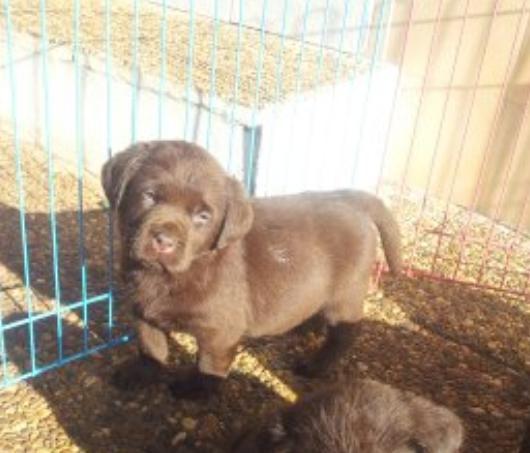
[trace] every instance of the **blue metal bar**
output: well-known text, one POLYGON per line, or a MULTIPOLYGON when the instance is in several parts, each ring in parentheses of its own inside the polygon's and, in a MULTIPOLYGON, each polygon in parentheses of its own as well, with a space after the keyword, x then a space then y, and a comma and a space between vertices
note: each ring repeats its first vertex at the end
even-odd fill
POLYGON ((4 381, 0 388, 4 388, 11 385, 18 383, 29 378, 35 377, 44 373, 72 362, 86 357, 89 355, 93 354, 127 342, 131 339, 126 335, 115 339, 110 342, 90 348, 86 351, 83 351, 70 356, 65 357, 52 363, 40 368, 37 368, 33 371, 21 374, 17 376, 4 381))
POLYGON ((238 101, 239 93, 240 71, 241 38, 242 38, 243 9, 244 0, 239 0, 239 17, 237 34, 236 55, 236 76, 234 80, 234 84, 232 106, 230 118, 231 130, 230 128, 229 149, 228 169, 231 169, 233 154, 233 147, 235 123, 235 111, 238 101))
MULTIPOLYGON (((17 320, 3 326, 0 331, 7 331, 12 329, 18 327, 29 324, 33 322, 40 321, 52 317, 56 317, 57 313, 53 311, 33 315, 30 321, 29 317, 17 320)), ((108 300, 109 294, 103 294, 93 297, 89 298, 85 301, 82 300, 68 305, 64 304, 61 306, 61 310, 58 316, 62 316, 62 314, 71 312, 77 309, 81 308, 85 305, 92 305, 96 303, 108 300)))
MULTIPOLYGON (((300 88, 301 70, 305 45, 306 43, 307 21, 310 9, 310 0, 306 0, 303 17, 302 33, 298 55, 297 62, 295 91, 291 125, 291 131, 290 138, 291 148, 293 147, 294 133, 295 129, 294 122, 295 121, 298 104, 298 97, 300 93, 300 88)), ((285 166, 286 171, 288 171, 290 167, 290 163, 289 154, 286 157, 287 162, 285 166)), ((281 191, 285 190, 287 178, 287 173, 284 178, 284 183, 281 191)))
POLYGON ((398 95, 402 83, 403 71, 403 65, 411 27, 413 11, 414 11, 415 0, 412 0, 408 14, 406 30, 403 40, 403 44, 399 64, 398 63, 399 72, 392 100, 389 117, 389 121, 385 136, 382 160, 377 183, 376 193, 380 193, 381 185, 383 180, 384 166, 389 149, 390 139, 390 134, 395 116, 398 95))
POLYGON ((265 39, 265 21, 268 2, 267 0, 263 0, 260 25, 260 43, 258 55, 256 86, 254 98, 254 105, 251 117, 251 135, 250 146, 247 158, 247 172, 246 187, 249 191, 252 183, 253 176, 255 148, 256 124, 256 113, 259 108, 260 91, 263 65, 263 58, 265 39))
POLYGON ((166 69, 167 67, 167 0, 163 0, 162 3, 161 35, 160 37, 161 43, 160 51, 161 55, 159 90, 158 115, 158 138, 161 139, 163 131, 163 106, 165 98, 166 69))
MULTIPOLYGON (((13 128, 17 189, 18 195, 20 233, 24 268, 24 297, 30 319, 33 317, 33 305, 31 285, 30 255, 27 234, 25 200, 25 187, 23 174, 17 111, 17 99, 16 95, 17 91, 14 68, 12 26, 9 0, 4 0, 4 8, 6 23, 7 66, 9 74, 9 83, 11 98, 11 113, 13 128)), ((34 331, 33 324, 31 321, 29 328, 30 343, 32 362, 32 369, 35 369, 35 354, 34 331)), ((2 334, 3 362, 5 368, 5 347, 3 335, 2 334)), ((0 312, 0 321, 2 316, 0 312)))
POLYGON ((195 0, 190 0, 190 8, 189 12, 190 14, 189 29, 188 44, 187 67, 186 97, 185 117, 184 126, 184 139, 186 140, 188 136, 188 126, 190 113, 190 109, 191 89, 193 78, 193 69, 194 47, 195 21, 195 0))
MULTIPOLYGON (((324 46, 327 35, 329 12, 329 8, 330 0, 326 0, 326 4, 322 29, 319 46, 319 53, 318 60, 317 69, 313 84, 313 90, 319 87, 320 81, 323 61, 324 51, 324 46)), ((311 144, 313 136, 315 115, 316 95, 313 99, 313 104, 312 108, 313 112, 308 129, 307 138, 307 142, 311 144)), ((307 178, 308 171, 305 171, 303 179, 304 185, 307 178)))
POLYGON ((303 19, 301 42, 298 55, 297 64, 297 72, 295 90, 295 99, 299 94, 300 90, 301 74, 301 70, 306 41, 307 24, 307 20, 309 15, 311 0, 306 0, 303 19))
POLYGON ((210 83, 209 106, 209 110, 207 130, 206 145, 206 149, 209 150, 211 137, 212 120, 213 106, 213 99, 216 94, 216 72, 217 56, 217 52, 219 29, 219 0, 214 0, 214 31, 212 45, 212 57, 211 62, 210 83))
MULTIPOLYGON (((87 275, 85 249, 84 206, 83 200, 84 196, 83 190, 84 180, 84 141, 82 120, 81 99, 81 73, 79 49, 80 4, 80 0, 74 0, 74 39, 73 46, 75 73, 75 102, 76 144, 77 166, 78 200, 78 215, 79 237, 79 255, 81 275, 81 297, 84 302, 87 298, 87 275)), ((88 350, 88 312, 86 304, 83 307, 83 318, 84 326, 83 333, 84 349, 88 350)))
POLYGON ((345 0, 344 5, 344 11, 342 17, 341 29, 339 37, 338 58, 335 66, 334 83, 335 86, 337 82, 340 72, 340 70, 342 67, 344 40, 345 33, 347 21, 349 17, 350 13, 350 8, 351 0, 345 0))
MULTIPOLYGON (((112 155, 112 69, 111 65, 112 55, 111 41, 112 43, 111 28, 111 0, 105 0, 105 49, 106 57, 105 62, 106 84, 106 123, 107 156, 109 159, 112 155)), ((109 251, 107 263, 108 269, 108 289, 109 293, 108 308, 108 328, 107 333, 109 342, 112 338, 114 293, 113 282, 114 277, 113 272, 114 262, 113 258, 114 252, 114 243, 113 239, 114 233, 114 224, 112 210, 108 209, 108 241, 109 251)))
POLYGON ((361 16, 361 21, 359 29, 359 47, 356 53, 357 58, 358 57, 365 42, 370 31, 369 28, 369 19, 368 15, 371 10, 373 10, 374 4, 374 0, 364 0, 362 13, 361 16), (369 4, 372 8, 367 8, 369 4))
POLYGON ((134 143, 137 139, 137 127, 138 105, 139 74, 138 59, 139 35, 139 0, 134 0, 134 10, 133 33, 133 50, 132 77, 131 115, 131 142, 134 143))
POLYGON ((470 0, 466 0, 463 16, 464 16, 458 35, 458 40, 455 51, 455 55, 452 62, 451 72, 449 78, 448 89, 445 94, 442 110, 442 114, 440 122, 437 128, 436 138, 431 158, 430 160, 428 173, 424 190, 423 198, 421 207, 422 213, 426 206, 428 196, 429 196, 435 163, 438 155, 442 133, 446 124, 447 110, 449 104, 449 100, 451 96, 451 89, 453 88, 456 72, 458 58, 460 56, 465 29, 468 22, 469 14, 470 0))
MULTIPOLYGON (((43 80, 44 98, 44 129, 45 143, 44 147, 48 158, 48 172, 49 204, 50 222, 52 246, 54 286, 55 294, 55 304, 57 316, 58 352, 59 358, 62 359, 63 355, 62 332, 62 323, 60 315, 61 309, 61 291, 59 273, 59 237, 57 229, 55 199, 55 178, 53 160, 53 155, 51 150, 50 141, 49 83, 48 76, 48 47, 49 43, 47 35, 46 4, 46 0, 40 0, 40 24, 43 80)), ((34 344, 31 345, 32 363, 32 369, 35 369, 34 344)), ((30 310, 29 317, 33 316, 30 310)))
POLYGON ((352 178, 355 178, 358 163, 360 148, 364 134, 364 127, 366 116, 366 111, 370 97, 372 86, 374 69, 378 61, 377 59, 379 44, 381 36, 383 18, 385 17, 385 10, 390 6, 389 0, 383 0, 380 9, 377 26, 376 39, 374 53, 371 58, 366 92, 364 97, 359 135, 356 143, 352 173, 352 178))
MULTIPOLYGON (((383 0, 381 7, 382 10, 379 25, 380 28, 384 24, 386 24, 386 28, 384 37, 386 38, 388 35, 388 31, 390 27, 390 23, 389 19, 392 6, 392 0, 383 0)), ((381 61, 384 48, 385 40, 386 39, 376 40, 376 43, 374 53, 374 59, 377 61, 381 61)))
POLYGON ((327 35, 328 28, 329 10, 330 0, 326 0, 325 12, 321 37, 319 48, 319 53, 317 69, 314 85, 312 86, 317 87, 319 84, 321 75, 324 51, 324 46, 327 35))
POLYGON ((289 0, 284 0, 284 4, 282 18, 280 45, 277 56, 276 61, 276 76, 275 95, 275 99, 274 103, 276 104, 279 102, 283 92, 283 54, 285 46, 286 30, 286 26, 288 14, 289 6, 289 0))
MULTIPOLYGON (((6 384, 8 380, 7 359, 5 343, 5 336, 3 328, 3 316, 1 308, 1 296, 0 299, 0 357, 2 365, 2 383, 0 383, 0 387, 6 384)), ((4 291, 0 284, 0 297, 4 291)))
MULTIPOLYGON (((283 93, 283 54, 285 46, 286 28, 289 6, 289 0, 284 0, 280 38, 280 46, 276 57, 275 92, 274 100, 273 104, 275 109, 277 108, 283 93)), ((269 165, 263 169, 265 173, 264 181, 266 186, 268 183, 269 165)), ((271 133, 275 133, 275 118, 274 116, 271 125, 271 133)), ((274 143, 273 138, 270 142, 274 143)))
MULTIPOLYGON (((359 64, 361 51, 364 41, 365 25, 368 19, 368 7, 369 1, 364 1, 363 8, 361 12, 361 16, 358 23, 359 34, 355 45, 355 49, 351 49, 354 53, 355 59, 355 65, 356 65, 353 69, 353 75, 350 80, 351 80, 351 88, 353 93, 356 85, 358 72, 359 72, 357 65, 359 64)), ((343 142, 344 142, 345 135, 351 131, 345 130, 343 138, 343 142)), ((349 108, 348 111, 347 117, 350 116, 349 112, 349 108)), ((342 149, 346 149, 343 143, 342 149)), ((338 76, 338 69, 335 75, 338 76)), ((335 96, 335 92, 333 92, 333 96, 335 96)), ((352 170, 352 176, 354 173, 352 170)))
MULTIPOLYGON (((345 34, 346 28, 351 11, 350 5, 352 0, 345 0, 339 39, 338 54, 335 65, 331 97, 331 107, 330 118, 335 112, 335 105, 336 87, 342 67, 343 58, 345 53, 344 50, 345 34)), ((327 172, 326 166, 327 160, 324 160, 322 168, 322 174, 326 176, 327 172)), ((360 45, 361 40, 359 36, 356 43, 358 48, 360 45)), ((366 8, 366 1, 364 5, 366 8)))

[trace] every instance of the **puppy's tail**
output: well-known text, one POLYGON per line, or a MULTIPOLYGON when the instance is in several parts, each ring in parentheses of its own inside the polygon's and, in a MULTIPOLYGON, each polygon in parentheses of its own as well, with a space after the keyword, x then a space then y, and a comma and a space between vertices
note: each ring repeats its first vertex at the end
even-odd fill
POLYGON ((353 191, 352 195, 355 206, 359 208, 370 217, 378 229, 381 239, 383 248, 387 262, 392 273, 396 275, 400 273, 403 266, 402 261, 401 238, 400 230, 397 222, 393 215, 385 205, 381 199, 369 193, 360 191, 353 191))

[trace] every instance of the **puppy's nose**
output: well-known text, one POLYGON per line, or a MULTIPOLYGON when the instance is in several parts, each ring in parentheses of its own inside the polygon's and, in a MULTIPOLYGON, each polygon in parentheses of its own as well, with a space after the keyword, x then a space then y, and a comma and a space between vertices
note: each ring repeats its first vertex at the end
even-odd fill
POLYGON ((162 254, 171 253, 175 248, 175 241, 171 237, 164 233, 153 233, 153 246, 156 252, 162 254))

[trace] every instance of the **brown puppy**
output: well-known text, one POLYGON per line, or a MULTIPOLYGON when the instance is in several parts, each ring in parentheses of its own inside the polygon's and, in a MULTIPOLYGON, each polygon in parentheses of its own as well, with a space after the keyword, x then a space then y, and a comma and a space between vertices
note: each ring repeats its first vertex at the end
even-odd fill
POLYGON ((228 176, 217 162, 203 149, 189 143, 160 141, 137 144, 114 156, 102 169, 102 183, 112 208, 117 211, 122 247, 122 271, 137 318, 141 355, 140 363, 127 366, 117 374, 117 381, 124 386, 132 386, 152 377, 157 364, 166 364, 168 357, 167 334, 171 331, 183 331, 194 335, 198 344, 198 375, 172 387, 176 395, 214 385, 227 375, 238 345, 244 337, 257 337, 285 333, 316 314, 322 314, 330 328, 325 345, 315 359, 302 369, 307 374, 324 371, 349 343, 363 314, 363 304, 375 258, 378 228, 390 268, 397 273, 401 266, 399 229, 391 214, 377 197, 361 192, 343 191, 248 199, 239 182, 228 176))
POLYGON ((232 451, 238 453, 407 453, 457 453, 463 441, 464 431, 460 419, 450 411, 410 392, 404 392, 371 380, 359 380, 319 392, 282 411, 271 414, 263 420, 262 424, 249 429, 235 442, 232 451))
POLYGON ((519 453, 530 453, 530 420, 526 425, 523 437, 520 448, 519 453))

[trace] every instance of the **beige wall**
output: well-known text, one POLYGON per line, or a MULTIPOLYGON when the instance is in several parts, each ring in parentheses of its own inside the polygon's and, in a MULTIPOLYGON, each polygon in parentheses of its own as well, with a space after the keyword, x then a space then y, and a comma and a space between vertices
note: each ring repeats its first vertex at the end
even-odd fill
POLYGON ((414 2, 402 69, 401 89, 398 94, 393 123, 390 131, 389 150, 385 178, 398 181, 404 176, 411 187, 429 190, 431 194, 468 206, 476 206, 482 212, 530 231, 530 206, 523 212, 526 197, 530 191, 530 72, 530 31, 529 26, 530 0, 498 1, 497 12, 493 20, 495 0, 414 0, 395 0, 386 59, 400 63, 408 22, 409 9, 414 2), (434 160, 434 171, 430 175, 429 168, 434 160), (452 195, 450 189, 453 178, 455 183, 452 195), (466 4, 468 3, 467 19, 464 21, 466 4), (482 177, 478 178, 483 161, 482 177), (441 17, 437 22, 438 9, 441 17))

